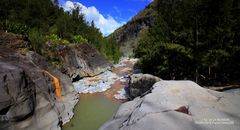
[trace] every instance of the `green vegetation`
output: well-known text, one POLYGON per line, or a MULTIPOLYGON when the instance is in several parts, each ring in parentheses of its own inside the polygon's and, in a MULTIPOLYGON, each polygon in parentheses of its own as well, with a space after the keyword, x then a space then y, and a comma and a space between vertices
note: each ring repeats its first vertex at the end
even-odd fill
POLYGON ((201 84, 210 85, 215 85, 239 80, 240 72, 240 30, 240 0, 157 0, 157 17, 155 23, 155 25, 148 30, 141 39, 137 48, 134 52, 136 57, 140 58, 138 65, 146 72, 159 76, 164 79, 188 79, 193 80, 201 84))
POLYGON ((117 43, 111 38, 107 39, 105 38, 103 42, 100 50, 104 55, 108 59, 112 61, 114 61, 114 63, 116 63, 122 55, 122 54, 119 50, 119 46, 116 46, 117 43))
POLYGON ((0 30, 4 30, 14 33, 26 34, 27 33, 29 29, 26 25, 18 23, 10 22, 7 20, 3 20, 5 21, 1 21, 0 24, 0 30))
POLYGON ((42 32, 35 28, 34 28, 29 31, 29 35, 28 37, 30 41, 31 45, 31 48, 35 51, 40 54, 42 54, 42 51, 44 50, 42 50, 45 46, 45 44, 42 44, 46 42, 46 40, 43 35, 42 32))
POLYGON ((75 43, 87 43, 88 42, 87 39, 83 38, 83 36, 79 35, 74 36, 72 38, 72 42, 75 43))
POLYGON ((71 43, 67 40, 63 39, 59 37, 57 36, 59 35, 53 34, 49 34, 51 35, 46 35, 45 38, 47 41, 54 45, 55 45, 55 47, 58 45, 67 45, 71 43))
POLYGON ((47 52, 49 48, 46 48, 47 41, 55 45, 61 44, 66 45, 72 43, 76 44, 79 43, 86 43, 90 44, 95 47, 104 55, 110 60, 113 60, 113 62, 117 62, 120 57, 119 52, 117 45, 114 41, 110 40, 104 38, 99 30, 95 26, 93 22, 89 23, 84 19, 84 15, 80 14, 81 10, 78 7, 70 11, 66 12, 58 6, 58 0, 0 0, 0 29, 6 31, 26 35, 28 36, 31 43, 31 48, 46 57, 50 57, 44 52, 47 52), (108 46, 110 50, 106 50, 106 46, 108 46), (109 43, 111 45, 105 45, 109 43), (111 53, 108 52, 111 51, 111 53))

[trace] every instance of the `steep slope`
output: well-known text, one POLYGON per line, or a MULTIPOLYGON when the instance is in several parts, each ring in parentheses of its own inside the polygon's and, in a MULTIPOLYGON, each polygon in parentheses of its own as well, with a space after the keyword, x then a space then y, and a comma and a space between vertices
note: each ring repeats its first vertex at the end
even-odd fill
MULTIPOLYGON (((0 129, 7 130, 17 129, 20 130, 27 130, 36 129, 47 130, 51 129, 56 130, 60 128, 73 117, 73 109, 78 100, 79 96, 73 87, 72 80, 87 76, 96 75, 106 70, 110 64, 103 56, 99 54, 97 50, 87 44, 71 45, 60 45, 56 46, 57 53, 56 58, 61 60, 62 72, 56 69, 44 55, 44 57, 33 51, 30 51, 30 44, 27 37, 6 32, 0 31, 0 129)), ((48 41, 48 47, 52 46, 48 41)))
POLYGON ((87 44, 81 44, 77 45, 69 45, 60 50, 62 59, 63 59, 63 73, 66 74, 74 81, 78 80, 84 77, 93 76, 97 75, 107 70, 112 64, 103 57, 96 49, 92 47, 87 44))
POLYGON ((156 1, 153 1, 152 3, 148 5, 145 9, 140 12, 135 16, 127 23, 123 26, 118 29, 109 36, 110 37, 116 40, 119 45, 120 43, 120 51, 126 56, 132 55, 133 50, 136 46, 140 37, 149 27, 153 25, 155 16, 156 1))
POLYGON ((16 129, 21 130, 40 129, 44 130, 53 129, 60 129, 61 125, 69 121, 73 115, 73 109, 78 100, 78 95, 75 91, 71 82, 70 78, 63 74, 59 71, 54 68, 45 58, 35 52, 31 51, 24 50, 28 44, 28 42, 23 36, 9 33, 0 32, 0 101, 0 130, 11 130, 16 129))

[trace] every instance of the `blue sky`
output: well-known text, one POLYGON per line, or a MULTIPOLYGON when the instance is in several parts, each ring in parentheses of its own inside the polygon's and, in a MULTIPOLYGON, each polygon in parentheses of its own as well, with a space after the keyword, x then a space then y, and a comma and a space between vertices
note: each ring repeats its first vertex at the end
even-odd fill
POLYGON ((70 9, 77 7, 75 6, 79 6, 82 8, 82 12, 85 16, 86 20, 90 22, 93 21, 103 34, 105 37, 121 26, 131 19, 134 16, 141 10, 145 8, 152 0, 59 0, 59 4, 66 10, 72 10, 70 9))

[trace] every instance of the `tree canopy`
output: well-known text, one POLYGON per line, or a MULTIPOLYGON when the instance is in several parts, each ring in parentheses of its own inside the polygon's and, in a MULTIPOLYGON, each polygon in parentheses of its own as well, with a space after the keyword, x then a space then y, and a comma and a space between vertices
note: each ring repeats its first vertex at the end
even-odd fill
POLYGON ((54 41, 60 43, 82 43, 84 42, 92 45, 98 49, 101 53, 111 60, 118 61, 119 57, 120 57, 118 49, 118 45, 111 39, 110 40, 103 37, 99 29, 95 27, 94 22, 88 23, 85 19, 79 7, 69 11, 64 11, 64 9, 58 6, 58 0, 0 0, 0 30, 27 35, 32 44, 34 50, 40 53, 44 48, 46 41, 54 41), (102 43, 106 42, 106 44, 102 43), (114 52, 111 51, 114 50, 114 52))
POLYGON ((193 80, 199 83, 210 85, 232 81, 239 80, 240 72, 240 4, 240 0, 157 0, 157 10, 155 10, 158 14, 154 25, 144 35, 141 39, 139 44, 135 52, 136 57, 140 58, 140 62, 137 64, 142 67, 143 71, 157 75, 164 79, 188 79, 193 80))

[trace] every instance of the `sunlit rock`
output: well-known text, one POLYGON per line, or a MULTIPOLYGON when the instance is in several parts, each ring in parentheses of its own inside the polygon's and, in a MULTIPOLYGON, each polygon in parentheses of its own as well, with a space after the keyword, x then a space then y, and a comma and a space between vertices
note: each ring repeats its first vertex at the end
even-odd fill
POLYGON ((207 89, 201 87, 195 83, 190 81, 163 81, 158 82, 154 84, 152 92, 142 97, 138 97, 131 101, 125 103, 121 105, 118 111, 115 115, 112 120, 104 124, 100 129, 101 130, 167 130, 204 130, 227 130, 225 129, 238 130, 240 127, 240 96, 236 94, 232 94, 220 92, 215 91, 207 89))

